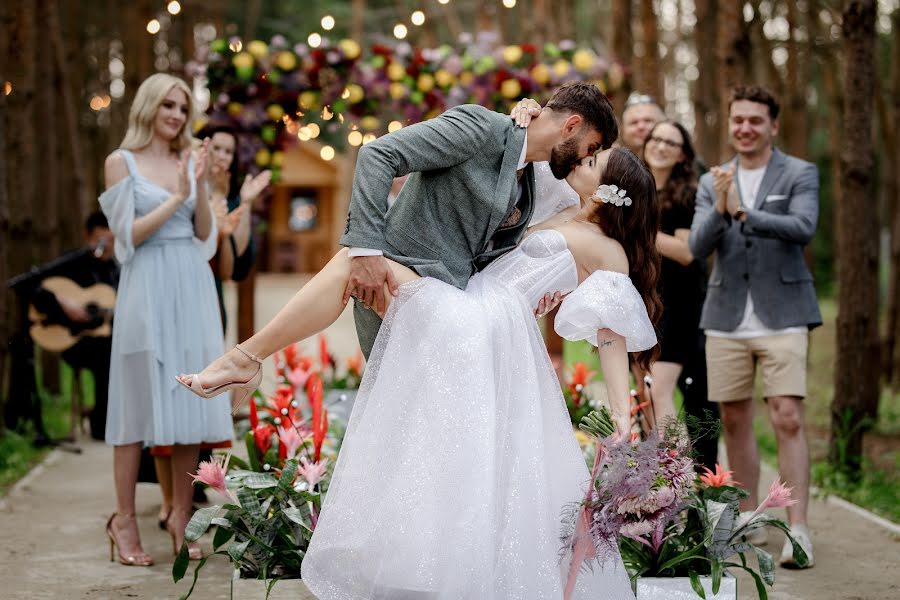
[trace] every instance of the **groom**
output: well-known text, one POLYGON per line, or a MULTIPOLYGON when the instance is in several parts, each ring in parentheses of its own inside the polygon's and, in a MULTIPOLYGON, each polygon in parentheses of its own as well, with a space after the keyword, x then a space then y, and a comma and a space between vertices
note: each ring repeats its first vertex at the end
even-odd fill
POLYGON ((362 147, 358 155, 347 225, 339 244, 350 248, 351 272, 343 302, 355 298, 354 313, 360 345, 368 359, 380 326, 387 293, 396 295, 398 286, 384 256, 403 264, 422 276, 434 277, 463 290, 473 274, 516 246, 523 236, 534 209, 535 189, 532 161, 549 161, 554 176, 562 180, 584 157, 611 146, 619 134, 610 101, 595 84, 571 81, 557 89, 542 111, 526 130, 516 126, 510 117, 476 105, 464 105, 449 110, 434 119, 399 130, 362 147), (393 178, 410 174, 390 212, 386 204, 393 178))

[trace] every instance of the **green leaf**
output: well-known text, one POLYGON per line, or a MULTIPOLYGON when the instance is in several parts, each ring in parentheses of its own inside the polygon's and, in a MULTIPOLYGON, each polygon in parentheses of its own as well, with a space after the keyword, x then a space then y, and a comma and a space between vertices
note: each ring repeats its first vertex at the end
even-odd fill
POLYGON ((748 566, 735 563, 725 563, 724 567, 731 567, 740 568, 746 571, 753 577, 757 591, 759 600, 768 600, 768 598, 766 590, 762 580, 758 574, 754 570, 748 566))
POLYGON ((712 590, 713 596, 717 596, 720 590, 722 574, 722 564, 718 561, 714 561, 712 565, 712 570, 711 574, 712 578, 712 590))
POLYGON ((277 478, 268 473, 252 473, 243 478, 243 485, 251 489, 266 489, 276 487, 279 483, 277 478))
POLYGON ((238 468, 244 470, 252 470, 249 464, 245 461, 237 456, 231 455, 230 462, 230 466, 238 468))
MULTIPOLYGON (((201 568, 204 566, 208 559, 212 555, 207 555, 202 558, 198 563, 195 569, 192 583, 190 588, 185 594, 181 596, 179 600, 187 600, 192 593, 196 585, 201 568)), ((182 547, 186 548, 186 545, 182 547)))
POLYGON ((217 550, 232 538, 234 532, 225 526, 219 526, 216 530, 213 541, 213 549, 217 550))
POLYGON ((311 531, 313 530, 307 522, 306 517, 300 509, 295 507, 288 507, 283 509, 282 514, 291 521, 311 531))
POLYGON ((251 429, 245 436, 245 443, 247 448, 247 452, 251 470, 258 472, 262 470, 258 458, 257 453, 258 451, 255 442, 253 431, 251 429))
POLYGON ((706 596, 702 584, 698 575, 694 570, 690 570, 689 573, 690 582, 691 586, 694 591, 700 598, 705 600, 706 596))
POLYGON ((250 517, 256 520, 261 520, 263 516, 259 501, 256 495, 249 489, 245 487, 239 487, 237 490, 237 495, 240 502, 241 506, 250 517))
POLYGON ((765 582, 770 586, 774 585, 774 560, 771 554, 764 550, 754 546, 754 550, 758 559, 760 574, 765 582))
POLYGON ((273 578, 267 585, 266 594, 265 599, 268 600, 272 589, 275 584, 276 583, 282 578, 280 577, 276 578, 273 578))
POLYGON ((279 481, 279 486, 283 489, 290 489, 296 476, 298 469, 298 464, 296 460, 289 460, 285 462, 279 481))
POLYGON ((196 511, 186 527, 184 537, 187 542, 193 542, 200 538, 208 529, 213 518, 217 515, 220 510, 220 506, 211 506, 213 507, 202 508, 196 511))
POLYGON ((659 567, 659 571, 663 571, 671 568, 685 561, 695 558, 703 553, 705 549, 704 544, 700 544, 663 563, 659 567))
POLYGON ((189 556, 187 543, 183 543, 175 559, 172 570, 173 579, 176 583, 182 579, 186 573, 189 562, 189 556))
POLYGON ((227 550, 228 554, 232 559, 235 563, 239 563, 242 559, 244 555, 251 540, 248 539, 242 542, 235 542, 231 544, 227 550))

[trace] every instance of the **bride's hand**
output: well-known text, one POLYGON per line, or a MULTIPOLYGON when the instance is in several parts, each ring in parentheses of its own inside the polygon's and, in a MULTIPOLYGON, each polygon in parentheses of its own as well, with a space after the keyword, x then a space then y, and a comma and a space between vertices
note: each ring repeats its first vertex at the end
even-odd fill
POLYGON ((526 98, 519 101, 513 108, 510 113, 517 126, 527 128, 533 118, 539 115, 541 111, 541 105, 535 100, 530 98, 526 98))
POLYGON ((539 302, 537 307, 534 312, 536 318, 541 318, 557 307, 565 296, 558 291, 553 294, 547 293, 539 302))

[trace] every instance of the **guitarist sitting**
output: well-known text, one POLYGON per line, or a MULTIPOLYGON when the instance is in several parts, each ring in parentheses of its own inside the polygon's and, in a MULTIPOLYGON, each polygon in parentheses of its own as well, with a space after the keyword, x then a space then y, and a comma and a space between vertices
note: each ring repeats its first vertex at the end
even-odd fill
MULTIPOLYGON (((116 287, 119 276, 119 267, 113 259, 113 235, 109 228, 106 217, 99 211, 91 214, 85 223, 84 238, 87 252, 75 253, 72 260, 46 274, 47 277, 56 276, 66 277, 84 288, 100 283, 116 287)), ((76 370, 87 369, 93 373, 95 384, 95 404, 89 418, 92 438, 99 440, 104 440, 107 406, 111 337, 83 336, 73 346, 62 352, 63 359, 76 370)), ((32 303, 35 308, 58 322, 68 322, 75 325, 88 323, 94 319, 85 306, 73 298, 55 294, 40 286, 32 294, 32 303)))

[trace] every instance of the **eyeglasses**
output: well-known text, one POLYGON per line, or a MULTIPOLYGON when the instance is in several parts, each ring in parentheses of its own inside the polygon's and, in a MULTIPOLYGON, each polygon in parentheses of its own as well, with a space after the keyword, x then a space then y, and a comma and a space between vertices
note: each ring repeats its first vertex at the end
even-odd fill
POLYGON ((656 98, 650 95, 644 94, 640 94, 636 92, 632 92, 628 97, 625 103, 625 108, 626 108, 642 104, 651 104, 658 105, 656 98))
POLYGON ((681 148, 684 144, 667 139, 654 136, 648 137, 647 143, 654 142, 658 144, 661 144, 670 149, 674 149, 681 148))

